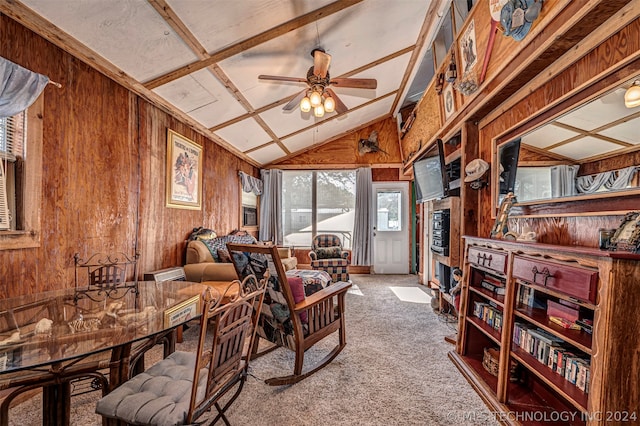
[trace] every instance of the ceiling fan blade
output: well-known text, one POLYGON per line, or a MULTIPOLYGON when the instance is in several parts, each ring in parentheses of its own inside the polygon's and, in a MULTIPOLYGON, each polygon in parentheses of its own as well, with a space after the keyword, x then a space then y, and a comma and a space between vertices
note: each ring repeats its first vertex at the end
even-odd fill
POLYGON ((262 80, 286 81, 295 82, 299 82, 306 83, 307 81, 306 79, 293 77, 276 76, 268 75, 259 75, 258 78, 262 80))
POLYGON ((377 79, 355 78, 334 78, 329 83, 338 87, 352 88, 373 89, 377 88, 377 79))
POLYGON ((319 49, 314 49, 314 74, 322 78, 326 77, 331 60, 331 56, 323 51, 319 49))
POLYGON ((335 111, 340 114, 346 112, 348 109, 345 104, 344 104, 333 90, 329 88, 326 88, 325 91, 326 92, 334 99, 335 103, 335 111))
POLYGON ((305 89, 292 98, 283 108, 283 110, 288 111, 292 110, 299 106, 300 102, 306 94, 307 90, 305 89))

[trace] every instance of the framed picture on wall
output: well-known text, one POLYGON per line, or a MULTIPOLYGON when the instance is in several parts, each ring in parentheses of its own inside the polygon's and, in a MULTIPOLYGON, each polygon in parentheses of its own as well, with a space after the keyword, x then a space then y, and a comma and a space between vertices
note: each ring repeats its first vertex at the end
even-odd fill
POLYGON ((203 148, 192 141, 173 131, 168 128, 167 137, 166 207, 200 210, 202 197, 202 172, 203 148))
POLYGON ((455 111, 455 104, 454 93, 452 84, 448 84, 443 91, 442 99, 443 98, 445 116, 445 120, 449 118, 455 111))

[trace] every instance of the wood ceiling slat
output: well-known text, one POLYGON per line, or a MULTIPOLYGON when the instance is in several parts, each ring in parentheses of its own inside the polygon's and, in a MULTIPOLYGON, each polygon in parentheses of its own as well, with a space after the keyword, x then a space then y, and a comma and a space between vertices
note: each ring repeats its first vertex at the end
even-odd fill
POLYGON ((362 1, 363 0, 339 0, 326 6, 298 17, 243 41, 237 43, 211 54, 208 58, 192 63, 149 81, 144 84, 149 89, 153 89, 160 86, 223 60, 268 41, 320 19, 338 12, 362 1))

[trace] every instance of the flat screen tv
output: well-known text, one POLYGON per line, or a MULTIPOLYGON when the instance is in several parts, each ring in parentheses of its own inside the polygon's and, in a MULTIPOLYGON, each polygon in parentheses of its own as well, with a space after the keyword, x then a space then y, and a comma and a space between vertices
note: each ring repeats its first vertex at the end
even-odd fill
POLYGON ((499 162, 500 166, 499 175, 499 195, 503 196, 511 192, 515 192, 516 177, 517 171, 517 166, 519 158, 520 146, 521 139, 518 138, 499 146, 499 162))
POLYGON ((414 180, 414 184, 416 195, 416 202, 420 203, 432 200, 446 197, 448 192, 447 177, 445 171, 445 164, 442 140, 437 140, 438 150, 437 154, 417 160, 413 164, 414 180))

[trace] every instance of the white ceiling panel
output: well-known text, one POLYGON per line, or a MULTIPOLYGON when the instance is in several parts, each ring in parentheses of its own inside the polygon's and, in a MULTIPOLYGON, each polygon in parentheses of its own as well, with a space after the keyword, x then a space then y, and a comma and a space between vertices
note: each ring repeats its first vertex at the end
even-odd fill
POLYGON ((247 154, 248 156, 260 164, 266 164, 274 161, 282 157, 286 154, 277 144, 274 143, 259 149, 251 152, 247 154))
POLYGON ((83 1, 65 0, 24 0, 25 5, 44 16, 55 25, 84 44, 135 79, 143 82, 195 61, 197 57, 169 25, 153 8, 147 1, 123 0, 87 0, 83 1))
POLYGON ((154 91, 181 110, 187 113, 207 127, 211 127, 245 114, 246 111, 240 104, 208 69, 203 69, 154 89, 154 91))
POLYGON ((271 0, 262 1, 250 0, 187 0, 167 0, 168 3, 186 25, 190 28, 194 35, 210 54, 230 45, 257 35, 285 22, 293 19, 331 3, 334 0, 293 1, 271 0))
POLYGON ((367 123, 379 118, 389 113, 393 98, 390 96, 374 103, 350 112, 342 116, 326 122, 316 127, 282 140, 282 142, 290 151, 295 152, 335 137, 356 127, 359 127, 358 123, 367 123))
POLYGON ((253 118, 249 118, 220 129, 215 132, 220 137, 241 151, 246 151, 271 141, 272 139, 253 118))
POLYGON ((640 116, 630 120, 619 124, 613 127, 597 132, 602 135, 603 135, 636 145, 640 143, 640 116))
POLYGON ((568 143, 550 150, 551 152, 570 158, 581 160, 596 156, 605 154, 613 150, 621 149, 621 146, 601 139, 590 136, 587 136, 568 143))
POLYGON ((564 128, 552 125, 548 125, 540 128, 522 137, 521 142, 534 147, 543 148, 553 145, 559 142, 579 135, 580 133, 565 129, 564 128))
POLYGON ((629 115, 629 110, 624 105, 624 96, 625 90, 620 88, 573 111, 557 119, 558 122, 582 129, 587 130, 594 130, 614 121, 621 119, 629 115))
POLYGON ((435 14, 427 16, 427 11, 435 0, 363 0, 355 4, 327 0, 24 0, 25 5, 58 28, 52 27, 51 33, 64 43, 68 41, 84 58, 101 56, 108 62, 99 64, 113 76, 125 74, 136 81, 114 77, 121 84, 153 100, 159 98, 178 118, 187 115, 200 125, 197 130, 214 140, 224 139, 243 158, 258 167, 288 155, 269 135, 284 138, 297 132, 303 132, 286 140, 286 147, 295 153, 391 114, 393 106, 403 104, 401 97, 408 78, 420 64, 420 60, 410 61, 412 53, 423 51, 423 44, 431 42, 420 36, 424 26, 430 29, 440 19, 435 14), (344 114, 330 113, 319 119, 295 109, 286 113, 281 109, 289 99, 309 87, 307 82, 279 82, 258 80, 260 74, 306 79, 307 71, 313 66, 312 49, 322 47, 331 56, 330 77, 371 78, 377 80, 377 90, 332 87, 349 110, 344 114), (297 20, 305 15, 321 17, 317 21, 297 20), (216 59, 202 58, 200 45, 216 59), (263 128, 252 118, 257 112, 267 128, 263 128), (87 47, 76 46, 72 37, 87 47), (277 28, 286 28, 284 34, 277 28))

